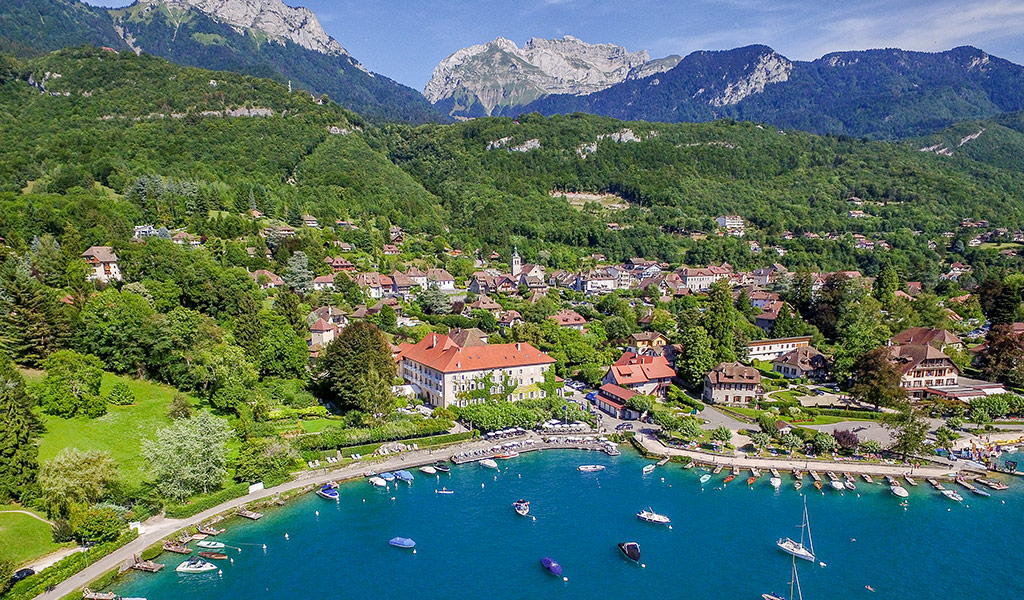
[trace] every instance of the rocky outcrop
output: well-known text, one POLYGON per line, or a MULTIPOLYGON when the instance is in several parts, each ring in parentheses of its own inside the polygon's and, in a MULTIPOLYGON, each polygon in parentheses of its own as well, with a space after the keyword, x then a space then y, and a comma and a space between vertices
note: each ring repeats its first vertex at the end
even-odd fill
POLYGON ((713 106, 722 106, 736 104, 750 95, 763 92, 767 85, 787 81, 793 68, 793 63, 776 52, 772 51, 761 55, 754 65, 746 65, 744 75, 738 79, 729 83, 722 92, 708 101, 713 106))
POLYGON ((517 106, 550 94, 587 94, 604 89, 624 80, 633 72, 650 61, 646 51, 632 52, 613 44, 589 44, 571 36, 553 40, 532 38, 521 48, 510 40, 500 37, 490 42, 461 49, 442 61, 425 87, 424 95, 431 103, 450 102, 452 113, 469 112, 474 105, 479 105, 476 112, 490 115, 498 106, 517 106))
POLYGON ((286 5, 280 0, 140 0, 144 4, 161 4, 172 10, 186 10, 193 8, 232 26, 241 33, 242 28, 258 30, 266 34, 276 41, 288 40, 307 49, 330 55, 349 55, 343 46, 336 40, 327 34, 312 11, 303 7, 294 8, 286 5))

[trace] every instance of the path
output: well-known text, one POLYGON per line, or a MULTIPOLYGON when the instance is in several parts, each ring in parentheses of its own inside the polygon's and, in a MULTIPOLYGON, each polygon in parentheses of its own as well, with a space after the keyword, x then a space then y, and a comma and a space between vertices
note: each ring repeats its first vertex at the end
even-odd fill
POLYGON ((42 517, 32 512, 23 510, 16 510, 0 510, 0 514, 5 513, 15 513, 27 515, 49 525, 53 526, 53 523, 42 517))

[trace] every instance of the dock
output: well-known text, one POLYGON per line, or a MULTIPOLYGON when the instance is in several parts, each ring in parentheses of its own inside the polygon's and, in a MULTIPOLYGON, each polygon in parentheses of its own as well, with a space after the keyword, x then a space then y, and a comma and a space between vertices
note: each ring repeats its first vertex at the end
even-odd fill
POLYGON ((117 600, 118 596, 112 592, 97 592, 93 591, 86 587, 83 591, 83 600, 117 600))
POLYGON ((142 560, 140 555, 136 554, 133 558, 134 558, 131 568, 140 571, 154 573, 159 571, 165 567, 165 565, 148 560, 142 560))
POLYGON ((177 541, 167 541, 162 546, 163 550, 170 552, 181 554, 191 554, 192 549, 177 541))
POLYGON ((817 483, 821 482, 821 478, 816 471, 809 471, 809 474, 813 481, 817 483))
POLYGON ((261 513, 240 508, 237 513, 238 516, 249 519, 254 520, 258 520, 263 517, 263 514, 261 513))

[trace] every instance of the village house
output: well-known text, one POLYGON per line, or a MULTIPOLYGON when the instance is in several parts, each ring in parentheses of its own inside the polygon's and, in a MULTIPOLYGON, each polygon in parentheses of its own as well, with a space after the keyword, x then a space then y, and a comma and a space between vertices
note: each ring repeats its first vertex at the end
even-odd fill
POLYGON ((756 368, 745 366, 733 361, 733 363, 721 363, 705 376, 702 400, 707 403, 718 404, 748 404, 760 401, 763 396, 763 390, 761 386, 761 374, 756 368))
POLYGON ((449 272, 444 269, 438 268, 431 268, 426 272, 427 286, 436 287, 443 291, 455 291, 455 279, 449 272))
POLYGON ((81 256, 89 266, 90 270, 87 275, 87 281, 97 281, 101 283, 106 284, 112 281, 122 281, 123 278, 119 267, 118 258, 111 247, 107 246, 92 246, 82 253, 81 256))
POLYGON ((133 227, 133 238, 140 239, 151 237, 157 237, 159 234, 158 229, 151 225, 138 225, 133 227))
POLYGON ((173 243, 194 248, 201 245, 201 239, 198 237, 191 234, 186 231, 181 231, 172 236, 171 239, 173 243))
POLYGON ((396 245, 390 244, 383 244, 383 254, 386 256, 393 256, 400 255, 401 251, 396 245))
POLYGON ((389 235, 390 241, 396 244, 401 244, 404 240, 404 232, 401 227, 397 226, 391 226, 389 230, 389 235))
POLYGON ((497 316, 498 326, 504 336, 506 329, 522 323, 522 318, 519 312, 514 310, 505 311, 499 312, 497 316))
POLYGON ((401 343, 398 358, 400 376, 415 387, 417 395, 435 407, 466 406, 471 402, 463 393, 479 390, 485 378, 500 386, 507 376, 516 387, 511 394, 511 400, 546 397, 546 392, 537 386, 544 381, 545 373, 556 361, 528 343, 517 343, 462 347, 446 335, 429 334, 416 344, 401 343))
POLYGON ((308 343, 310 356, 311 360, 317 358, 322 350, 337 337, 341 329, 339 326, 328 322, 322 319, 318 319, 310 328, 310 339, 308 343))
POLYGON ((356 270, 356 266, 347 259, 339 256, 340 257, 325 257, 324 260, 335 272, 343 272, 354 273, 356 270))
POLYGON ((463 348, 478 346, 488 346, 488 335, 483 331, 477 328, 467 328, 465 329, 453 329, 448 335, 457 345, 463 348))
POLYGON ((811 336, 799 336, 786 338, 759 340, 749 342, 747 346, 749 361, 760 360, 769 362, 794 349, 809 346, 811 340, 811 336))
POLYGON ((259 269, 248 274, 256 282, 261 289, 276 289, 284 286, 284 280, 272 272, 264 269, 259 269))
POLYGON ((743 218, 737 215, 724 215, 716 218, 716 222, 717 226, 725 230, 731 235, 738 237, 742 237, 745 233, 745 222, 743 218))
POLYGON ((849 210, 847 214, 848 218, 859 219, 868 218, 872 215, 867 214, 862 210, 849 210))
POLYGON ((603 294, 611 292, 617 289, 617 278, 609 274, 603 269, 599 269, 579 274, 577 277, 574 289, 587 295, 603 294))
POLYGON ((628 340, 628 345, 627 349, 635 354, 651 356, 662 356, 669 340, 662 334, 655 331, 645 331, 631 334, 628 340))
POLYGON ((755 324, 769 334, 782 310, 791 310, 785 302, 776 299, 767 301, 761 308, 762 312, 755 317, 755 324))
POLYGON ((390 276, 393 285, 392 290, 393 294, 404 299, 409 299, 412 295, 412 289, 415 285, 410 277, 396 270, 390 276))
POLYGON ((304 214, 301 218, 303 226, 309 228, 319 228, 319 224, 317 218, 308 214, 304 214))
POLYGON ((479 310, 495 313, 502 310, 502 306, 488 296, 486 295, 481 295, 473 302, 467 305, 466 308, 468 311, 479 310))
POLYGON ((674 370, 664 356, 645 356, 630 352, 626 352, 611 366, 603 379, 603 383, 611 383, 630 390, 660 398, 666 397, 668 389, 675 374, 674 370))
POLYGON ((598 409, 617 419, 626 420, 636 420, 640 415, 635 411, 627 408, 626 404, 632 397, 637 395, 638 392, 626 389, 614 384, 607 383, 603 385, 599 388, 595 397, 595 404, 598 409))
POLYGON ((313 281, 313 289, 319 291, 329 289, 334 290, 334 283, 335 275, 333 274, 315 277, 313 281))
POLYGON ((337 325, 343 328, 348 325, 348 319, 345 314, 340 308, 332 306, 324 306, 311 311, 306 318, 306 322, 311 326, 319 320, 332 324, 337 325))
POLYGON ((969 274, 972 271, 971 267, 961 262, 957 261, 952 264, 947 272, 939 277, 943 279, 954 281, 958 280, 965 275, 969 274))
POLYGON ((781 374, 787 378, 805 378, 819 380, 824 380, 829 377, 831 362, 829 358, 812 346, 804 346, 792 350, 773 360, 773 371, 781 374))
POLYGON ((929 388, 934 388, 948 386, 957 386, 960 370, 947 355, 933 345, 900 345, 890 346, 890 360, 898 366, 901 374, 901 385, 912 398, 922 398, 929 395, 929 388))
POLYGON ((370 298, 377 299, 382 298, 393 289, 393 282, 390 277, 376 273, 358 273, 354 279, 359 288, 365 292, 370 298))
POLYGON ((586 319, 571 309, 561 309, 554 315, 548 316, 548 319, 555 321, 559 326, 577 330, 584 333, 587 323, 586 319))
POLYGON ((948 330, 920 327, 911 327, 893 336, 889 341, 890 345, 930 345, 944 352, 949 346, 961 351, 965 346, 960 338, 948 330))
POLYGON ((404 274, 412 281, 413 285, 425 289, 428 284, 426 273, 417 267, 409 267, 404 274))
POLYGON ((351 243, 339 240, 335 240, 330 243, 331 246, 336 248, 340 250, 341 252, 350 253, 355 251, 355 247, 351 243))

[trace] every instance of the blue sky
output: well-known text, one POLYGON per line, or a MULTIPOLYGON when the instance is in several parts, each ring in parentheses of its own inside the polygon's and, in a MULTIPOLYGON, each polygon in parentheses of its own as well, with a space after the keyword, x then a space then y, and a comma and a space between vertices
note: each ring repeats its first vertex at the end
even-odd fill
MULTIPOLYGON (((519 0, 284 0, 287 5, 305 5, 315 12, 326 30, 367 67, 421 91, 437 63, 457 49, 503 36, 520 45, 531 37, 560 37, 568 33, 589 42, 612 42, 633 51, 647 49, 653 58, 705 49, 726 49, 756 43, 765 43, 793 60, 811 60, 831 51, 889 47, 936 52, 960 45, 972 45, 1013 62, 1024 64, 1024 0, 519 0)), ((87 0, 93 5, 124 6, 131 0, 87 0)))

